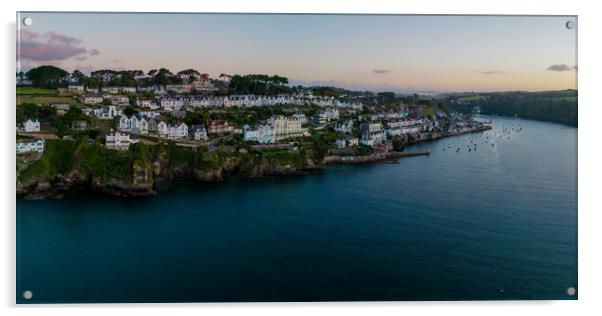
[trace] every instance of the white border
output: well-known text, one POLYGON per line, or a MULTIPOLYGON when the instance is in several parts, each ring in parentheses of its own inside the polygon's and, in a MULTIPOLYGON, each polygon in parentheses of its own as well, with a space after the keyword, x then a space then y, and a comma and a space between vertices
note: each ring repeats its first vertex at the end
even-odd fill
POLYGON ((43 313, 47 315, 78 315, 84 312, 93 315, 139 312, 150 315, 161 315, 172 310, 190 315, 201 313, 221 314, 242 313, 253 315, 293 315, 345 313, 351 315, 362 315, 367 313, 394 314, 398 313, 437 315, 496 315, 519 314, 573 315, 593 314, 595 310, 602 310, 600 302, 601 240, 601 205, 597 197, 602 177, 598 153, 600 143, 597 122, 602 116, 602 97, 599 76, 602 72, 600 61, 602 54, 600 41, 602 13, 595 1, 567 0, 563 1, 513 0, 502 1, 436 0, 407 3, 379 0, 364 1, 352 0, 320 0, 252 1, 248 0, 216 1, 136 1, 108 0, 91 2, 59 0, 3 1, 1 11, 4 40, 2 51, 3 73, 0 78, 3 99, 2 116, 1 158, 5 171, 2 183, 3 216, 1 234, 1 276, 0 298, 3 315, 43 313), (13 73, 15 66, 15 11, 116 11, 175 12, 261 12, 312 13, 393 13, 416 14, 524 14, 575 15, 579 16, 579 173, 579 301, 457 302, 312 303, 194 304, 114 304, 15 306, 15 208, 14 153, 15 83, 13 73))

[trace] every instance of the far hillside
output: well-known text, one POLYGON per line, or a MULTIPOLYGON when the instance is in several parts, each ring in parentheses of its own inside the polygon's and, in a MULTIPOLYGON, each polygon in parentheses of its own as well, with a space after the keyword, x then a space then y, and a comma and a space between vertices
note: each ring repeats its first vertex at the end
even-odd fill
POLYGON ((490 115, 515 116, 523 118, 553 122, 574 126, 578 125, 578 90, 571 90, 528 92, 523 91, 464 94, 453 94, 449 96, 451 109, 463 112, 470 112, 478 108, 482 114, 490 115))

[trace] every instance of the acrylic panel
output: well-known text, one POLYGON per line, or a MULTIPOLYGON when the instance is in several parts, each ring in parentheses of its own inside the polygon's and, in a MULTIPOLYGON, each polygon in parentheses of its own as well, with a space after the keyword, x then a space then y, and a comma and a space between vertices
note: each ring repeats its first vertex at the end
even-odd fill
POLYGON ((17 303, 240 302, 461 300, 577 300, 577 16, 549 16, 126 13, 17 12, 16 127, 17 303))

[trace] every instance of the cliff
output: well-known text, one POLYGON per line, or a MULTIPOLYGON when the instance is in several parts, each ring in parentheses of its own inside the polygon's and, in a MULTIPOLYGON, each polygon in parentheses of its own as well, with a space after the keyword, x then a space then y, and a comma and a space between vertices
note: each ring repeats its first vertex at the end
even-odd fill
POLYGON ((118 152, 100 148, 87 148, 94 145, 74 145, 70 155, 64 152, 65 146, 57 144, 64 141, 49 142, 49 148, 42 158, 31 165, 17 176, 17 194, 29 199, 54 198, 62 198, 66 192, 78 186, 82 186, 113 195, 125 197, 154 195, 160 183, 177 178, 185 178, 200 182, 220 182, 228 175, 247 177, 257 177, 301 174, 317 168, 304 152, 291 153, 283 150, 264 152, 240 152, 228 153, 203 151, 199 149, 187 149, 169 145, 152 148, 141 144, 127 152, 118 152), (89 157, 85 151, 89 151, 99 156, 89 157), (58 147, 62 150, 59 155, 56 151, 58 147))

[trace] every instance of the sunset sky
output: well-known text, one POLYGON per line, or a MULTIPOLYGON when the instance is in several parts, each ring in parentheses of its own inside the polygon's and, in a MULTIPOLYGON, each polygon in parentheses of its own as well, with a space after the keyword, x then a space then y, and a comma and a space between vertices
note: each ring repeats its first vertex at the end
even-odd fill
POLYGON ((69 70, 79 69, 85 73, 99 69, 140 69, 144 71, 164 67, 176 72, 190 67, 217 77, 220 73, 237 74, 260 73, 286 76, 293 84, 316 85, 331 85, 353 89, 406 92, 492 91, 513 90, 535 91, 576 88, 576 49, 577 31, 567 29, 565 25, 568 20, 576 22, 576 17, 518 16, 384 16, 360 15, 292 15, 199 14, 20 13, 19 20, 27 16, 34 20, 31 26, 18 25, 17 67, 24 71, 39 65, 50 64, 69 70))

